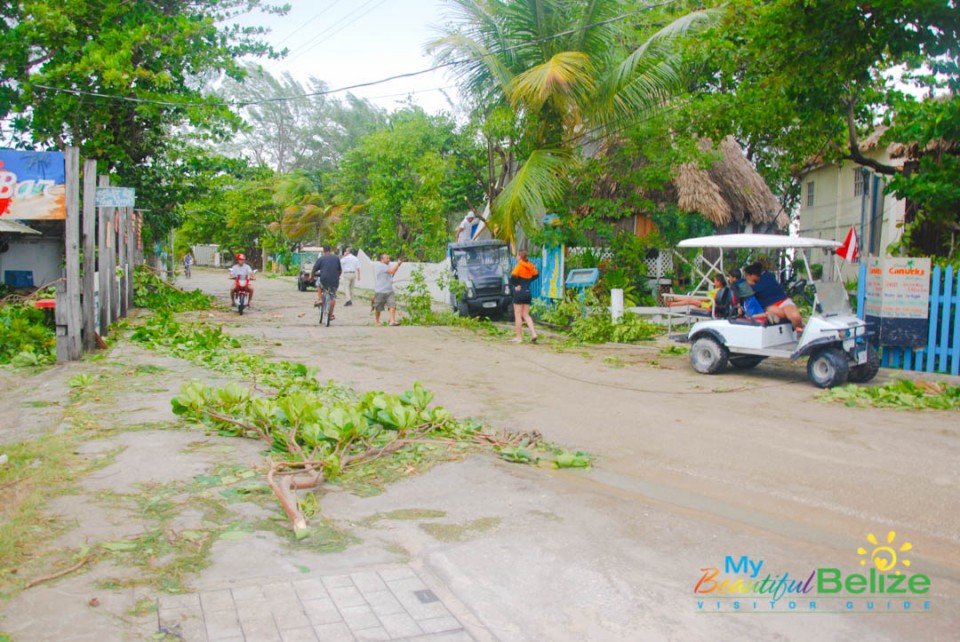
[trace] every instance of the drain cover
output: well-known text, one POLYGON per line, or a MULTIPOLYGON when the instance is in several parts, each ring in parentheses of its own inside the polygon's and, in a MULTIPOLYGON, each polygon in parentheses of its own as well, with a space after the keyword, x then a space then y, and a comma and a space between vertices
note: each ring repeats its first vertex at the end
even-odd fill
POLYGON ((438 602, 439 598, 430 590, 429 589, 425 590, 419 590, 414 592, 416 596, 420 602, 425 604, 429 603, 438 602))

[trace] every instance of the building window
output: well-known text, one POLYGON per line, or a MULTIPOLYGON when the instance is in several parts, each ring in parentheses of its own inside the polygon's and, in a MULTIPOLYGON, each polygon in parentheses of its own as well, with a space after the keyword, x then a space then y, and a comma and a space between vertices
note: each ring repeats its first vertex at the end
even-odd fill
POLYGON ((855 180, 854 187, 854 196, 869 195, 869 175, 867 171, 862 169, 857 169, 854 173, 855 180))
POLYGON ((815 186, 815 181, 811 181, 807 183, 807 194, 806 205, 811 208, 814 204, 815 186))

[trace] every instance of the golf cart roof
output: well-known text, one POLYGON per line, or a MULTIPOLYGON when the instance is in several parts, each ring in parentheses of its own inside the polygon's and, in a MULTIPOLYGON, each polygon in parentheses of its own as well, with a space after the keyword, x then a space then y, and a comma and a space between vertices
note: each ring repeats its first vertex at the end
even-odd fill
POLYGON ((477 248, 498 247, 504 247, 507 245, 504 241, 496 239, 488 240, 471 241, 455 243, 448 243, 448 250, 465 250, 477 248))
POLYGON ((686 239, 678 243, 678 247, 687 248, 749 249, 827 248, 832 249, 839 248, 842 244, 836 241, 806 237, 791 237, 782 235, 766 234, 725 234, 686 239))

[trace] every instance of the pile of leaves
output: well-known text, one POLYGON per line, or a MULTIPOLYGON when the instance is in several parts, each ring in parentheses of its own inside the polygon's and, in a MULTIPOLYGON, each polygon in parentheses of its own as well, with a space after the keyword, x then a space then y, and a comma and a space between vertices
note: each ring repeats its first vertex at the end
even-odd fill
POLYGON ((531 308, 531 313, 548 326, 567 332, 575 343, 629 343, 650 340, 662 333, 662 328, 652 323, 645 321, 637 315, 628 312, 615 324, 608 309, 602 306, 591 291, 586 291, 582 302, 576 292, 569 292, 566 298, 550 306, 538 301, 531 308))
MULTIPOLYGON (((320 385, 317 379, 317 369, 299 363, 284 361, 270 361, 261 356, 245 352, 239 339, 224 332, 221 326, 215 327, 201 323, 179 323, 171 315, 159 314, 150 318, 131 333, 131 339, 144 346, 232 376, 252 379, 258 384, 282 393, 298 390, 320 391, 320 385)), ((327 386, 327 394, 334 394, 335 386, 327 386)))
POLYGON ((878 386, 867 387, 851 384, 826 391, 821 397, 826 400, 843 402, 848 406, 863 406, 892 407, 906 409, 960 410, 960 386, 953 386, 942 382, 938 383, 901 379, 878 386))
POLYGON ((200 290, 185 292, 170 285, 145 265, 140 265, 134 271, 134 306, 167 312, 178 312, 192 310, 207 310, 211 308, 213 300, 212 296, 203 294, 200 290))
POLYGON ((283 361, 275 362, 243 351, 241 339, 225 334, 221 328, 198 323, 180 323, 168 315, 156 315, 137 328, 130 337, 139 344, 233 376, 253 380, 252 388, 233 383, 218 389, 197 381, 184 384, 179 395, 172 400, 173 412, 187 419, 198 421, 226 435, 262 440, 271 450, 271 463, 267 481, 284 508, 298 537, 307 532, 304 504, 310 496, 297 496, 297 491, 316 487, 325 481, 337 480, 356 470, 367 474, 370 463, 407 456, 422 460, 428 456, 448 458, 471 448, 489 448, 508 461, 567 468, 589 466, 591 457, 583 453, 570 453, 543 441, 539 434, 489 433, 476 423, 456 421, 443 407, 430 407, 433 395, 418 383, 401 395, 373 391, 360 395, 349 389, 330 383, 321 386, 315 369, 302 364, 283 361))
POLYGON ((44 311, 26 305, 16 304, 0 305, 0 364, 12 364, 16 366, 30 366, 54 363, 55 359, 56 339, 54 329, 47 324, 44 311))

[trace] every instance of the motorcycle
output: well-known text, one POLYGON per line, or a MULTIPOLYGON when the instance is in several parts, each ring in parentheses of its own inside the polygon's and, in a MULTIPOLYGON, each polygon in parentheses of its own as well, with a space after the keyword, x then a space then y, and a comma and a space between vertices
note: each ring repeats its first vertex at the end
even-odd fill
POLYGON ((232 305, 236 306, 240 315, 243 315, 244 311, 248 304, 250 293, 250 281, 252 278, 252 273, 249 277, 245 276, 239 276, 235 277, 235 286, 232 298, 232 305))

